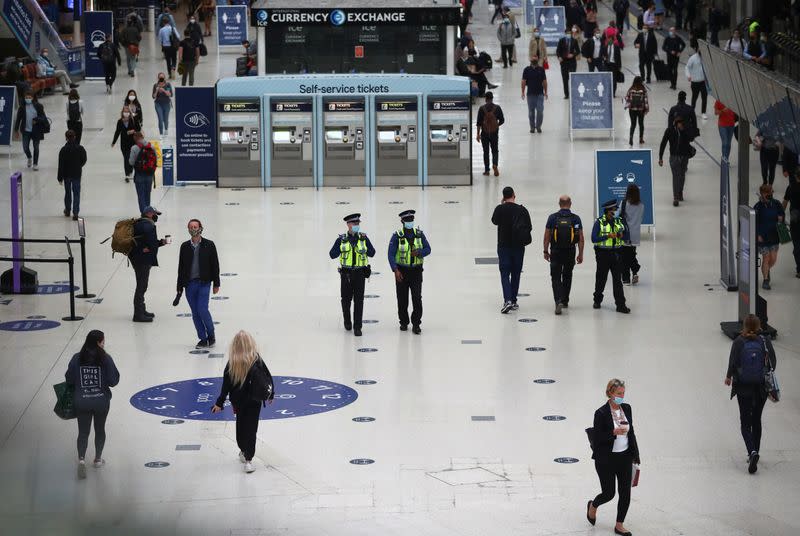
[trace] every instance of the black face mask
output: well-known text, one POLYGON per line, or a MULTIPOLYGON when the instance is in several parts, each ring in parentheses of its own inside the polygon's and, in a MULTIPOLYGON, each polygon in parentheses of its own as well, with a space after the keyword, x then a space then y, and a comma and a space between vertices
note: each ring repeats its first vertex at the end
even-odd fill
POLYGON ((158 221, 158 215, 156 215, 154 214, 151 219, 154 223, 158 221))

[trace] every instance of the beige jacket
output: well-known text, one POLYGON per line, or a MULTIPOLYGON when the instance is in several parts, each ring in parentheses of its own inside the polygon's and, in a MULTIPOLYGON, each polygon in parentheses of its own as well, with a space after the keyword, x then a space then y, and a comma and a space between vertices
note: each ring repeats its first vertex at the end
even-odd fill
POLYGON ((538 61, 539 65, 543 65, 544 62, 547 57, 547 46, 544 38, 540 37, 538 39, 535 37, 531 37, 529 44, 529 60, 536 58, 538 61))

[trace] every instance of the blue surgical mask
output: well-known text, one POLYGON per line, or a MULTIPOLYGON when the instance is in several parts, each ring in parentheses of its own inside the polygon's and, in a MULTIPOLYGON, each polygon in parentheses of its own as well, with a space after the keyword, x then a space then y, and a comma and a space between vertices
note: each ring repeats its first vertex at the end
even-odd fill
POLYGON ((538 31, 533 33, 533 36, 537 38, 541 35, 540 34, 538 31))
POLYGON ((409 230, 413 229, 414 225, 414 222, 403 222, 404 228, 409 230))
POLYGON ((360 232, 360 225, 353 225, 351 229, 352 234, 356 234, 360 232))
POLYGON ((30 104, 34 101, 32 99, 28 98, 25 99, 26 104, 30 104))
POLYGON ((620 405, 624 402, 624 397, 614 397, 613 400, 615 404, 620 405))
POLYGON ((675 33, 673 32, 669 32, 669 36, 672 37, 676 36, 675 35, 675 33))

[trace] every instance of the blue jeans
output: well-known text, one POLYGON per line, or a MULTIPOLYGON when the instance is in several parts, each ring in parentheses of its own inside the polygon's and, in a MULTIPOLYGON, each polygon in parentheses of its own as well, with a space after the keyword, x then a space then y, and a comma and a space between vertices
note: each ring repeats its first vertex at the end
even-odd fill
POLYGON ((728 127, 719 127, 719 132, 721 140, 722 150, 722 155, 725 160, 729 160, 731 150, 732 140, 734 134, 735 126, 728 127))
POLYGON ((71 207, 73 215, 79 215, 80 203, 81 179, 71 179, 65 178, 63 182, 65 193, 64 200, 65 212, 69 212, 71 207))
POLYGON ((502 246, 498 246, 497 250, 499 261, 499 267, 503 292, 504 302, 516 303, 520 282, 520 277, 523 265, 524 255, 524 247, 502 246))
POLYGON ((171 106, 171 102, 163 102, 155 101, 155 107, 156 113, 158 117, 158 126, 160 134, 164 135, 168 129, 168 123, 171 106))
POLYGON ((188 302, 192 313, 192 317, 197 333, 198 338, 201 340, 215 339, 214 324, 209 309, 209 302, 211 287, 211 283, 196 279, 189 282, 186 287, 186 298, 188 302))
POLYGON ((125 46, 126 61, 128 72, 131 76, 133 74, 137 66, 138 61, 137 57, 131 54, 129 50, 125 46))
POLYGON ((153 186, 152 177, 148 181, 136 180, 140 178, 137 176, 134 177, 134 183, 136 190, 140 214, 144 209, 144 208, 150 205, 150 198, 151 190, 153 186))
POLYGON ((531 128, 529 129, 540 128, 543 120, 544 94, 535 95, 528 93, 527 98, 529 123, 531 128))
POLYGON ((38 165, 39 153, 39 148, 40 140, 32 137, 32 132, 23 131, 22 136, 23 150, 27 158, 33 158, 33 163, 38 165), (32 141, 33 145, 33 154, 31 154, 30 145, 32 141))

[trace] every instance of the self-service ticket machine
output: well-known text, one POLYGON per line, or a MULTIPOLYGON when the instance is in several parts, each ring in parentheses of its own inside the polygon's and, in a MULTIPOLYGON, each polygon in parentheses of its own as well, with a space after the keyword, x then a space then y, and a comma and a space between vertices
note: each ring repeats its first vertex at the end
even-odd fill
POLYGON ((363 97, 352 97, 350 98, 323 98, 323 144, 322 183, 326 186, 366 186, 366 144, 365 101, 363 97))
POLYGON ((285 99, 273 96, 270 100, 271 121, 270 154, 270 186, 314 186, 313 133, 313 106, 312 99, 285 99))
POLYGON ((218 187, 258 187, 262 185, 261 172, 260 101, 256 98, 251 99, 219 100, 217 104, 219 134, 218 183, 218 187))
POLYGON ((418 147, 419 125, 418 102, 416 97, 403 98, 375 97, 375 144, 376 150, 375 173, 375 182, 376 186, 415 185, 419 184, 419 162, 418 147))
POLYGON ((468 96, 450 97, 428 96, 427 168, 428 185, 467 185, 472 183, 471 148, 471 108, 468 96))

